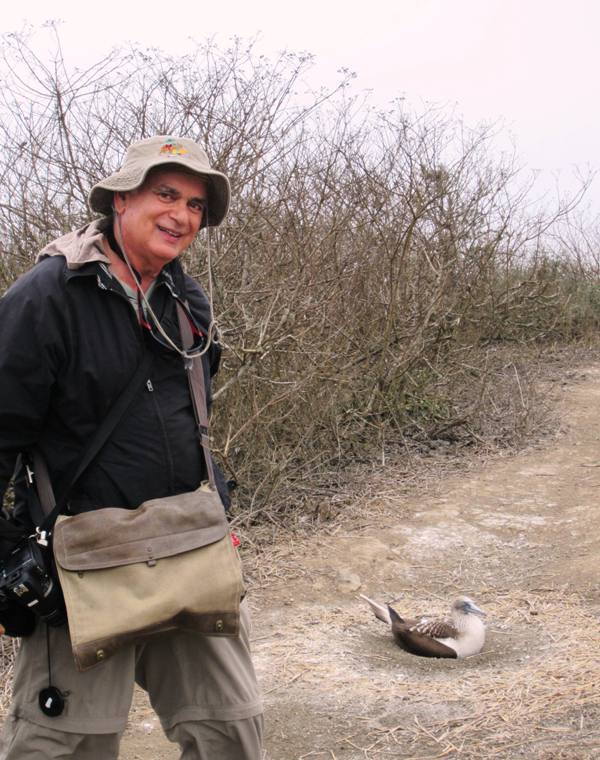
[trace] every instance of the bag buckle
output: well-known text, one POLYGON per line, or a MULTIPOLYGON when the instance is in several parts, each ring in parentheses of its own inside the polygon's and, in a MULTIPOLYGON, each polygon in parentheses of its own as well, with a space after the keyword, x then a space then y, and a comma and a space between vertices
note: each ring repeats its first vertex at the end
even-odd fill
POLYGON ((48 531, 44 530, 40 530, 37 526, 35 530, 36 534, 35 540, 38 544, 42 546, 47 547, 48 545, 48 541, 49 535, 48 531))

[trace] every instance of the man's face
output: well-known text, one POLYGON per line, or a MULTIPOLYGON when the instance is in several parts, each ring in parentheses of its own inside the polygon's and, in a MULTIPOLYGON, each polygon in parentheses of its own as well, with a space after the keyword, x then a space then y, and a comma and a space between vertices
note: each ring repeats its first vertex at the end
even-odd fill
POLYGON ((207 193, 206 184, 197 176, 173 169, 168 168, 153 171, 140 188, 123 194, 116 193, 114 199, 115 211, 119 214, 125 250, 140 273, 156 275, 166 264, 177 257, 191 244, 201 225, 207 193))

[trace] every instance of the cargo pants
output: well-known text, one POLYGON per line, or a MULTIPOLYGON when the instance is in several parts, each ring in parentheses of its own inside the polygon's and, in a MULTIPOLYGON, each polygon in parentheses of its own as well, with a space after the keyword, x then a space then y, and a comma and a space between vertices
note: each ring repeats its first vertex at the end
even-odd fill
POLYGON ((241 610, 241 632, 238 638, 204 636, 178 631, 156 635, 143 644, 125 647, 104 663, 83 673, 77 671, 73 662, 67 628, 48 628, 40 623, 32 636, 23 640, 15 664, 12 706, 5 727, 0 752, 0 760, 114 760, 118 758, 120 738, 126 725, 135 682, 146 691, 167 737, 181 746, 180 760, 259 760, 262 756, 262 704, 249 649, 249 614, 244 601, 241 610), (38 694, 49 684, 47 631, 49 636, 52 684, 65 695, 65 710, 59 717, 44 716, 38 704, 38 694))

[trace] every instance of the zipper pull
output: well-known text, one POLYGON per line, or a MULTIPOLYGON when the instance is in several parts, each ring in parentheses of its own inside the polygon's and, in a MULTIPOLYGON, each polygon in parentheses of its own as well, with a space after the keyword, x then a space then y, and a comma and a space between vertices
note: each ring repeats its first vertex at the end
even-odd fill
POLYGON ((153 392, 154 390, 153 385, 150 379, 148 379, 146 385, 149 392, 153 392))

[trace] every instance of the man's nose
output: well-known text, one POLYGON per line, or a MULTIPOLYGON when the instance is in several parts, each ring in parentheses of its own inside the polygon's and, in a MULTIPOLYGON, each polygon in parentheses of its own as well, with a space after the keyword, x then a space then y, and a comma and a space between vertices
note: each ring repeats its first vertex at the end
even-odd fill
POLYGON ((186 222, 189 210, 185 201, 182 199, 177 201, 170 205, 169 210, 169 214, 171 218, 181 224, 186 222))

